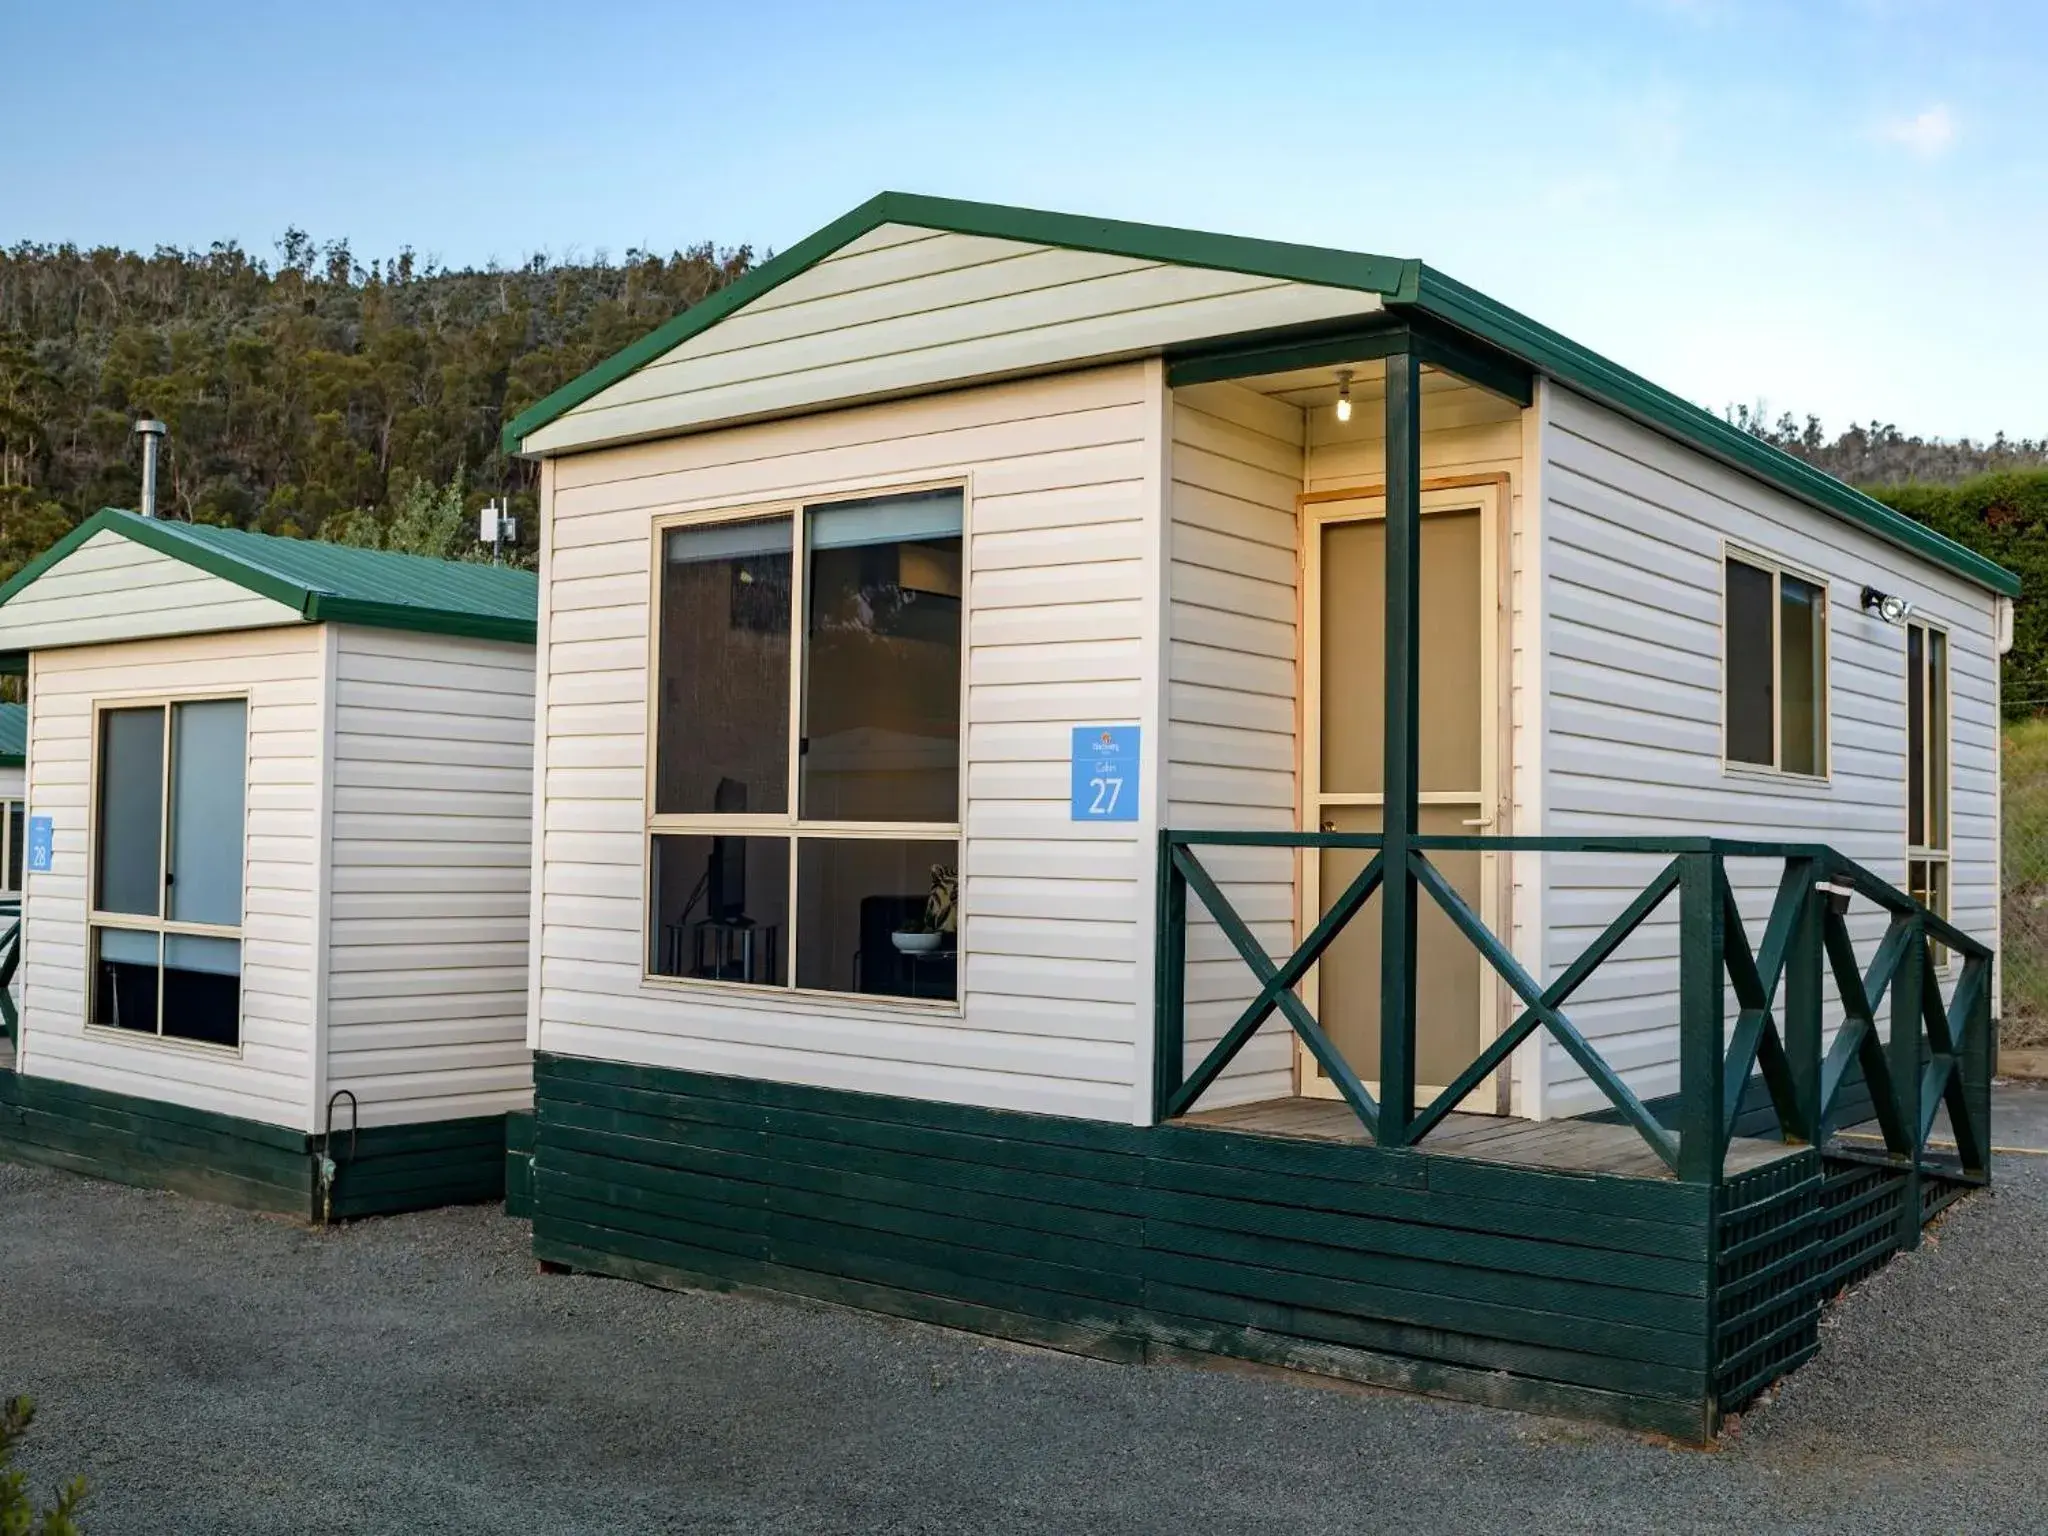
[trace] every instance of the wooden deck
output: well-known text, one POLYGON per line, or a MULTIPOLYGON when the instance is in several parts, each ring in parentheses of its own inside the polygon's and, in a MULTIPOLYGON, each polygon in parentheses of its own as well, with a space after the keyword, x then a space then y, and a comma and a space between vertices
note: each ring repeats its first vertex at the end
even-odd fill
MULTIPOLYGON (((1418 1146, 1422 1152, 1536 1169, 1667 1180, 1675 1176, 1629 1125, 1573 1119, 1542 1121, 1454 1112, 1418 1146)), ((1371 1138, 1348 1106, 1339 1100, 1291 1097, 1193 1113, 1179 1118, 1174 1124, 1257 1136, 1370 1144, 1371 1138)), ((1804 1149, 1778 1141, 1736 1137, 1730 1143, 1723 1168, 1728 1177, 1753 1170, 1804 1149)))

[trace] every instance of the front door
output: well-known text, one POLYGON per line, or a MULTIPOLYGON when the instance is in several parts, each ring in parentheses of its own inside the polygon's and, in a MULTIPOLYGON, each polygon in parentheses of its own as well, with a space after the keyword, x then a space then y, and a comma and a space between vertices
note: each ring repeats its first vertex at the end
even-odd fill
MULTIPOLYGON (((1425 492, 1421 529, 1419 831, 1456 836, 1495 828, 1500 814, 1497 712, 1501 695, 1497 485, 1425 492)), ((1377 495, 1310 502, 1304 508, 1307 608, 1303 807, 1307 826, 1328 831, 1378 832, 1383 816, 1385 528, 1383 499, 1377 495)), ((1419 896, 1416 1052, 1418 1103, 1425 1103, 1472 1061, 1497 1028, 1498 990, 1483 959, 1425 892, 1419 896)), ((1304 997, 1343 1056, 1375 1092, 1379 1057, 1380 898, 1376 897, 1348 926, 1309 978, 1304 997)), ((1498 855, 1433 851, 1430 859, 1488 925, 1499 933, 1498 855)), ((1306 931, 1363 866, 1367 855, 1351 850, 1304 856, 1302 930, 1306 931)), ((1301 1050, 1298 1069, 1304 1094, 1335 1092, 1313 1057, 1301 1050)), ((1501 1095, 1485 1083, 1464 1107, 1493 1112, 1501 1095)))

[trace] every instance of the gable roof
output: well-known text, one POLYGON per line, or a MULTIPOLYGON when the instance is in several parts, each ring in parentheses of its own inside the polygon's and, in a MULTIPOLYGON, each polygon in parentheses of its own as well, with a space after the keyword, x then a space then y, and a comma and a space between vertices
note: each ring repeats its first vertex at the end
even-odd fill
POLYGON ((105 509, 88 519, 0 587, 0 607, 96 535, 113 533, 292 608, 306 622, 332 621, 383 628, 531 644, 535 643, 538 583, 534 573, 507 567, 444 560, 212 526, 143 518, 129 511, 105 509))
POLYGON ((24 703, 0 703, 0 767, 21 767, 25 765, 27 733, 27 709, 24 703))
POLYGON ((536 433, 609 388, 885 224, 1006 240, 1180 266, 1239 273, 1373 296, 1389 319, 1416 318, 1449 328, 1837 518, 1857 526, 1997 593, 2018 595, 2018 576, 1835 478, 1419 261, 1135 223, 885 191, 551 393, 505 425, 501 439, 506 454, 519 454, 536 433))

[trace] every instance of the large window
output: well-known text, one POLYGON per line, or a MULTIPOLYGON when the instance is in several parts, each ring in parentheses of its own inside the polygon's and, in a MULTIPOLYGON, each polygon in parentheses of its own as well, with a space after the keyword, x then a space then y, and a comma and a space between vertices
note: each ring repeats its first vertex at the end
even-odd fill
POLYGON ((948 999, 957 996, 955 897, 959 846, 963 495, 957 488, 800 505, 785 511, 693 521, 661 530, 649 823, 648 974, 831 992, 948 999))
MULTIPOLYGON (((1949 916, 1951 827, 1949 781, 1950 703, 1947 636, 1941 630, 1910 622, 1906 629, 1907 701, 1907 852, 1909 893, 1943 919, 1949 916)), ((1937 963, 1946 962, 1946 950, 1937 949, 1937 963)))
POLYGON ((1826 589, 1822 584, 1753 557, 1729 555, 1724 564, 1724 754, 1727 762, 1819 778, 1828 772, 1828 666, 1826 589))
POLYGON ((240 1041, 247 701, 238 698, 197 700, 102 709, 97 715, 92 880, 90 1020, 93 1024, 148 1035, 234 1048, 240 1041))

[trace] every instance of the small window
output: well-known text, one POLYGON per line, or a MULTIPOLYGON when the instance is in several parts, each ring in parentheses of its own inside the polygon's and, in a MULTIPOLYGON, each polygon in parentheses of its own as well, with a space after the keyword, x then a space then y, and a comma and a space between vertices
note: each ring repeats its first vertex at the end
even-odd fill
POLYGON ((20 801, 0 801, 0 896, 18 897, 23 890, 25 828, 25 807, 20 801))
POLYGON ((1825 777, 1828 763, 1827 600, 1825 585, 1753 558, 1729 556, 1725 563, 1724 612, 1724 755, 1729 763, 1772 769, 1803 776, 1825 777))
POLYGON ((964 497, 958 488, 825 502, 663 530, 655 665, 656 713, 648 825, 648 975, 830 992, 931 999, 957 997, 954 902, 959 856, 964 497))
POLYGON ((240 1044, 246 754, 246 700, 214 699, 102 710, 98 716, 90 937, 92 949, 91 1023, 109 1028, 226 1047, 240 1044))
MULTIPOLYGON (((1906 628, 1907 708, 1907 852, 1909 893, 1944 921, 1949 918, 1951 821, 1949 784, 1951 712, 1947 634, 1936 628, 1911 622, 1906 628)), ((1937 964, 1947 963, 1947 950, 1936 945, 1937 964)))

